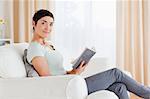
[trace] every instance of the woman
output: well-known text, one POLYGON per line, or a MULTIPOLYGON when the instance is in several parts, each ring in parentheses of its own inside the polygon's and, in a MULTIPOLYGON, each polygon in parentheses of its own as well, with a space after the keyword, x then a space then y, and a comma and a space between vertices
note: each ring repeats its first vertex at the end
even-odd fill
MULTIPOLYGON (((79 74, 83 72, 86 67, 86 65, 84 65, 84 61, 80 64, 79 68, 75 69, 73 69, 70 71, 65 71, 62 64, 62 57, 58 51, 54 49, 54 47, 50 44, 45 41, 45 37, 46 39, 50 33, 51 33, 54 21, 54 17, 52 13, 46 10, 41 9, 34 14, 33 19, 33 38, 28 48, 27 57, 28 62, 33 65, 34 69, 37 71, 40 76, 62 75, 67 74, 79 74)), ((150 88, 144 86, 138 83, 134 80, 122 72, 118 69, 115 68, 110 70, 85 78, 85 80, 87 84, 88 90, 88 94, 90 94, 96 91, 101 90, 108 90, 114 92, 119 98, 120 99, 129 99, 127 92, 128 91, 129 91, 145 99, 150 99, 150 88)))

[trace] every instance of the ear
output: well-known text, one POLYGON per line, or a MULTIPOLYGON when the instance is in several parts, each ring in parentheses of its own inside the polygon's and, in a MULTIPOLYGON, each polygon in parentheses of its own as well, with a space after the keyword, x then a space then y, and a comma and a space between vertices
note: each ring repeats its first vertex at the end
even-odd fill
POLYGON ((32 21, 32 26, 35 27, 35 21, 32 21))

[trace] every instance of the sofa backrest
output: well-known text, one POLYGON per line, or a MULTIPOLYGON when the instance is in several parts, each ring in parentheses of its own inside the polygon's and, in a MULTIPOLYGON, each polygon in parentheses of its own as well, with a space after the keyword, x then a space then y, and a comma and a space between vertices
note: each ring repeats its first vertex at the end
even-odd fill
POLYGON ((113 65, 109 65, 108 63, 108 59, 104 57, 96 57, 92 59, 91 59, 89 63, 88 64, 88 65, 85 69, 83 73, 80 75, 83 76, 84 78, 87 77, 88 77, 101 72, 111 69, 117 67, 113 65))
POLYGON ((11 45, 9 45, 14 47, 14 48, 21 57, 23 56, 25 48, 26 49, 27 49, 29 44, 27 43, 14 43, 11 45))
POLYGON ((0 77, 5 78, 23 77, 26 77, 26 72, 24 64, 22 58, 24 52, 24 48, 25 50, 28 46, 28 43, 16 43, 12 44, 4 46, 0 46, 0 77))

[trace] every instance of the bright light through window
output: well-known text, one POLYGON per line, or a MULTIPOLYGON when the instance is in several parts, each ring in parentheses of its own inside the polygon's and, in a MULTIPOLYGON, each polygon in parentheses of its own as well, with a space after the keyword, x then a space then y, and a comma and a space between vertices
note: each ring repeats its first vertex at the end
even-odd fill
POLYGON ((85 47, 89 47, 90 48, 94 46, 95 47, 97 52, 95 56, 96 57, 104 57, 108 59, 108 64, 115 65, 116 53, 115 54, 116 44, 115 40, 116 38, 116 2, 115 0, 111 1, 107 0, 99 0, 93 1, 95 0, 90 0, 84 1, 86 0, 80 0, 82 1, 76 0, 78 1, 56 1, 55 10, 56 10, 55 17, 55 32, 54 41, 64 55, 64 60, 71 60, 69 59, 78 57, 85 47))

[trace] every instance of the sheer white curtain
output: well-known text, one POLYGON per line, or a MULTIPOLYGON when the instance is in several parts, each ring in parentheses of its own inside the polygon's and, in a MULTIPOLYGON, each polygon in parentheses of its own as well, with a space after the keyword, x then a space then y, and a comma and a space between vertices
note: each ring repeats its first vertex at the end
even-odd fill
POLYGON ((108 59, 108 63, 112 65, 115 65, 115 26, 116 18, 115 20, 116 14, 116 1, 104 1, 106 0, 100 1, 82 1, 76 0, 78 1, 56 1, 55 4, 55 24, 54 29, 55 33, 52 37, 53 42, 55 43, 60 51, 64 56, 64 60, 66 66, 72 58, 74 58, 78 57, 85 47, 95 47, 97 53, 94 57, 104 57, 108 59))

